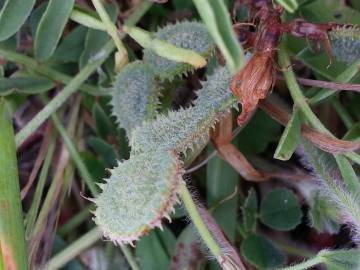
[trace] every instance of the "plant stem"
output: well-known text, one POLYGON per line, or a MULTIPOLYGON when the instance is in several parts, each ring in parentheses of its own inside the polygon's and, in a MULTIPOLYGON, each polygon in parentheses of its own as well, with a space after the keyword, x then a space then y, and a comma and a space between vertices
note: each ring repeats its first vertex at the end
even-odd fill
POLYGON ((180 192, 180 196, 189 215, 191 219, 199 233, 202 239, 211 252, 218 261, 220 261, 222 254, 222 253, 221 249, 216 241, 213 237, 200 215, 199 211, 192 198, 190 193, 187 188, 185 183, 184 182, 181 186, 180 192))
POLYGON ((83 251, 85 250, 101 239, 102 234, 97 227, 88 232, 71 244, 69 245, 63 250, 55 255, 48 263, 46 269, 51 270, 59 269, 63 266, 68 262, 74 258, 83 251))
POLYGON ((140 268, 137 263, 130 249, 127 245, 120 245, 120 248, 125 256, 128 262, 132 269, 133 270, 140 270, 140 268))
POLYGON ((106 30, 113 40, 118 50, 116 58, 116 70, 119 71, 122 67, 128 63, 128 54, 126 49, 124 45, 121 40, 116 27, 113 23, 107 12, 104 7, 100 0, 92 0, 92 2, 104 25, 106 29, 106 30))
POLYGON ((61 237, 65 236, 72 231, 86 220, 87 220, 91 213, 91 212, 94 208, 94 206, 93 205, 89 205, 71 218, 68 222, 61 226, 57 231, 57 232, 61 237))
POLYGON ((52 140, 49 145, 48 151, 46 155, 45 159, 43 163, 39 178, 36 188, 35 193, 30 209, 27 214, 26 219, 26 236, 27 238, 32 234, 37 215, 38 215, 41 199, 43 196, 43 192, 50 167, 55 149, 56 143, 56 133, 52 138, 52 140))
POLYGON ((283 41, 280 46, 279 54, 279 61, 281 66, 284 70, 283 72, 285 80, 287 84, 289 91, 294 102, 302 112, 313 127, 320 131, 321 131, 331 136, 331 134, 317 117, 312 111, 305 98, 298 84, 294 73, 292 68, 289 56, 287 52, 286 43, 283 41))
MULTIPOLYGON (((334 136, 322 123, 313 112, 307 102, 305 97, 302 92, 297 81, 291 65, 290 59, 287 50, 286 43, 284 40, 281 44, 280 49, 278 54, 279 56, 279 61, 281 66, 284 70, 284 77, 287 85, 289 89, 291 95, 294 102, 299 108, 306 118, 310 123, 312 127, 319 131, 331 136, 334 137, 334 136)), ((360 165, 360 155, 354 152, 350 152, 350 153, 343 154, 352 160, 360 165)))
POLYGON ((342 120, 347 129, 350 129, 354 124, 354 122, 351 116, 347 111, 343 105, 341 103, 337 97, 335 97, 331 100, 331 104, 334 108, 342 120))
POLYGON ((112 51, 114 49, 114 45, 112 41, 109 41, 93 58, 93 60, 88 63, 69 83, 66 87, 43 108, 36 116, 32 118, 26 126, 17 133, 15 138, 16 142, 16 146, 18 147, 39 127, 47 120, 49 116, 62 106, 65 101, 74 93, 76 92, 81 84, 101 65, 112 51))
POLYGON ((70 136, 63 125, 62 124, 59 118, 55 113, 51 117, 54 123, 54 124, 62 138, 69 152, 71 157, 75 164, 79 172, 81 177, 84 181, 88 187, 92 195, 93 196, 94 196, 98 193, 98 189, 95 184, 95 182, 92 176, 88 170, 81 157, 80 154, 77 149, 70 136))
POLYGON ((286 267, 277 270, 303 270, 308 269, 318 264, 322 263, 321 257, 317 255, 317 256, 314 257, 301 263, 294 265, 286 267))
POLYGON ((5 101, 4 99, 0 99, 0 250, 0 266, 2 263, 5 269, 28 269, 28 267, 24 227, 23 222, 18 172, 14 134, 11 119, 7 112, 5 101), (4 261, 2 258, 4 255, 4 261))
MULTIPOLYGON (((18 53, 17 52, 0 47, 0 55, 9 61, 12 61, 23 65, 32 70, 49 78, 54 81, 60 82, 63 84, 67 84, 71 81, 73 77, 66 74, 60 72, 52 68, 47 66, 46 64, 40 63, 34 59, 28 56, 18 53)), ((98 89, 95 86, 83 83, 79 88, 81 90, 90 94, 99 93, 98 89)))

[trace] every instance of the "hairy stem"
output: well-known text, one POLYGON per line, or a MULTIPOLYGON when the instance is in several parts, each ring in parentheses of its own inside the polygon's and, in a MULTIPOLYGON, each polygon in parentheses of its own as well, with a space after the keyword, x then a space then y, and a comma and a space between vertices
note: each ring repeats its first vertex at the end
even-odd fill
POLYGON ((294 265, 286 267, 277 270, 303 270, 308 269, 318 264, 322 263, 321 257, 320 256, 316 256, 312 258, 301 263, 294 265))
POLYGON ((199 211, 193 200, 189 191, 187 188, 185 183, 181 184, 180 196, 189 215, 191 219, 199 233, 202 239, 211 252, 218 261, 219 261, 222 255, 222 253, 221 249, 216 241, 213 237, 200 215, 199 211))

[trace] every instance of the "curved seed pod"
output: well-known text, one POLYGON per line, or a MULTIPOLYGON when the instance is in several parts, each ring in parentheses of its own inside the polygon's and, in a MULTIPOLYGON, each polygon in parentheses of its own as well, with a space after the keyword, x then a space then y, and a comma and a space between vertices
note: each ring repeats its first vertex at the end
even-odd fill
MULTIPOLYGON (((203 24, 196 22, 189 22, 185 21, 172 25, 168 25, 161 29, 160 29, 155 33, 156 37, 171 44, 185 49, 189 49, 198 53, 205 58, 209 58, 212 54, 215 48, 215 45, 211 37, 206 28, 203 24)), ((158 55, 150 48, 144 50, 144 61, 148 63, 155 74, 162 80, 168 79, 172 80, 176 76, 192 71, 195 68, 189 64, 172 61, 158 55)))
POLYGON ((106 185, 100 185, 103 191, 97 198, 93 199, 97 207, 94 213, 95 215, 94 221, 101 229, 105 237, 118 244, 131 243, 137 240, 141 236, 145 234, 151 229, 157 227, 161 227, 161 219, 165 217, 169 219, 169 214, 174 211, 174 205, 177 201, 177 194, 182 183, 182 173, 183 175, 182 163, 173 152, 153 151, 131 157, 129 160, 119 164, 119 166, 111 170, 111 176, 107 181, 106 185))
POLYGON ((340 61, 350 64, 360 58, 360 28, 352 26, 345 26, 336 28, 329 32, 329 36, 331 41, 332 51, 335 57, 340 61))
POLYGON ((203 88, 197 92, 198 97, 193 107, 176 111, 171 111, 167 116, 159 115, 155 121, 143 123, 144 125, 134 130, 130 143, 131 143, 133 152, 137 153, 150 151, 154 149, 162 148, 166 151, 173 150, 179 153, 184 153, 198 144, 208 140, 210 128, 214 126, 218 119, 232 107, 236 105, 236 101, 231 92, 229 86, 231 79, 231 73, 225 68, 218 68, 213 75, 209 77, 207 81, 203 83, 203 88))
POLYGON ((112 111, 118 122, 120 127, 125 129, 129 138, 131 133, 131 132, 136 126, 141 125, 144 120, 154 119, 159 105, 159 97, 161 89, 156 81, 154 75, 148 65, 140 61, 136 61, 130 64, 129 64, 117 75, 115 85, 112 94, 112 99, 111 104, 113 108, 112 111))

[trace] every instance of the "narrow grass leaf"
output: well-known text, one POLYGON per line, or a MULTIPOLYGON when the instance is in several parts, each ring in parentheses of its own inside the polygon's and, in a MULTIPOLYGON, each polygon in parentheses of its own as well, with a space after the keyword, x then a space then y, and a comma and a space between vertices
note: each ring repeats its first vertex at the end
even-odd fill
POLYGON ((0 12, 0 42, 8 38, 17 32, 24 22, 29 15, 35 3, 35 0, 7 0, 4 5, 0 12))
POLYGON ((53 54, 60 39, 62 33, 70 15, 74 5, 74 0, 69 0, 65 1, 61 0, 51 0, 48 5, 41 19, 36 32, 35 43, 35 55, 37 59, 42 60, 46 60, 53 54))
POLYGON ((344 156, 339 154, 334 156, 337 164, 341 173, 343 180, 345 183, 349 191, 356 196, 360 195, 360 183, 359 179, 354 170, 354 169, 347 158, 344 156))
POLYGON ((21 204, 16 152, 14 134, 11 121, 6 112, 4 100, 0 100, 0 185, 0 247, 2 255, 6 258, 3 262, 6 269, 27 269, 28 264, 27 259, 26 247, 21 204))
POLYGON ((286 126, 284 131, 281 137, 278 145, 275 152, 274 157, 274 158, 285 161, 290 159, 300 141, 301 128, 301 124, 300 113, 297 108, 295 109, 289 121, 286 126))
POLYGON ((240 45, 235 36, 234 32, 232 28, 231 21, 229 14, 223 0, 214 1, 200 0, 193 0, 194 3, 202 19, 207 26, 209 31, 223 55, 231 72, 235 73, 240 70, 244 63, 244 58, 243 51, 240 45))

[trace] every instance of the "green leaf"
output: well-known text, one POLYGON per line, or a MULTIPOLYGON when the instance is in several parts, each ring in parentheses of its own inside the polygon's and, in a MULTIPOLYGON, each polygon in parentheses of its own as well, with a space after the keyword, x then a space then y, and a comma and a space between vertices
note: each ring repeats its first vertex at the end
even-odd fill
POLYGON ((7 0, 2 8, 0 12, 0 42, 8 38, 17 32, 25 21, 29 15, 35 3, 35 0, 7 0))
POLYGON ((155 230, 151 231, 148 235, 144 237, 137 243, 136 248, 136 254, 139 259, 141 269, 156 270, 164 270, 169 269, 170 259, 173 253, 174 247, 175 247, 176 239, 170 230, 165 226, 163 231, 155 230))
POLYGON ((348 130, 348 131, 343 138, 345 140, 355 140, 360 138, 360 122, 355 124, 348 130))
POLYGON ((260 208, 260 218, 263 223, 268 226, 274 229, 279 230, 285 231, 290 230, 296 227, 301 221, 302 214, 299 203, 293 192, 287 189, 283 188, 277 188, 268 193, 262 201, 260 208))
POLYGON ((243 224, 246 232, 255 232, 256 230, 257 216, 258 206, 258 202, 255 190, 251 188, 248 193, 248 195, 242 207, 243 224))
POLYGON ((82 26, 78 26, 67 35, 59 45, 53 55, 53 59, 65 63, 73 63, 78 62, 81 54, 84 49, 84 43, 87 31, 87 29, 86 28, 82 26))
POLYGON ((285 262, 285 258, 283 254, 266 238, 260 235, 255 234, 248 237, 242 242, 241 247, 241 253, 244 258, 252 265, 261 269, 266 269, 278 267, 282 266, 285 262))
MULTIPOLYGON (((233 195, 237 187, 239 176, 238 174, 229 164, 219 157, 216 157, 209 161, 207 168, 207 183, 206 181, 207 189, 207 201, 209 206, 214 209, 212 215, 223 230, 229 240, 234 242, 235 238, 237 221, 237 194, 232 198, 223 202, 221 201, 233 195)), ((212 152, 214 148, 209 148, 208 152, 212 152)))
POLYGON ((324 264, 329 268, 326 269, 331 270, 344 270, 342 269, 351 270, 358 270, 360 265, 360 261, 359 258, 360 254, 360 250, 358 249, 350 249, 348 250, 325 250, 320 252, 319 255, 321 258, 324 264))
POLYGON ((285 161, 290 159, 300 141, 301 125, 300 112, 296 109, 295 109, 292 114, 291 118, 287 124, 278 144, 277 148, 274 154, 274 158, 285 161))
POLYGON ((328 201, 329 200, 317 190, 312 196, 310 206, 310 211, 308 212, 310 220, 310 225, 314 228, 320 233, 326 232, 332 234, 338 233, 340 227, 337 208, 336 210, 333 203, 328 201))
POLYGON ((30 76, 25 77, 0 78, 0 95, 6 95, 10 94, 15 91, 26 94, 36 94, 45 92, 53 88, 56 85, 52 81, 46 78, 40 77, 30 76))
POLYGON ((45 11, 49 1, 44 1, 34 9, 29 17, 28 22, 32 36, 35 37, 36 35, 36 31, 43 14, 44 14, 45 11))
POLYGON ((95 137, 91 137, 87 139, 87 142, 90 146, 102 159, 106 164, 112 168, 116 166, 117 164, 117 158, 116 153, 113 146, 109 144, 105 141, 99 138, 95 137))
POLYGON ((27 249, 25 239, 24 226, 20 196, 20 192, 15 144, 14 135, 11 119, 7 113, 6 108, 6 104, 4 100, 0 98, 0 185, 0 251, 0 266, 2 261, 5 269, 28 269, 27 254, 27 249), (1 255, 6 256, 5 260, 2 260, 1 255))
POLYGON ((337 154, 338 155, 334 155, 338 166, 342 176, 343 180, 344 181, 346 185, 348 190, 353 194, 360 194, 360 185, 359 178, 356 174, 353 167, 352 166, 349 161, 345 156, 337 154))
POLYGON ((61 0, 50 0, 46 9, 39 23, 36 33, 35 41, 34 45, 35 53, 36 58, 43 61, 48 59, 52 55, 55 50, 71 12, 74 5, 74 0, 69 0, 65 1, 61 0))
POLYGON ((92 110, 92 115, 95 122, 95 125, 97 133, 100 137, 106 140, 107 139, 109 135, 114 134, 114 128, 115 128, 111 121, 109 117, 98 103, 94 103, 92 110))
POLYGON ((194 3, 202 19, 207 26, 208 29, 215 42, 219 48, 225 59, 230 70, 233 74, 240 70, 240 69, 244 64, 244 57, 242 49, 238 41, 232 28, 231 20, 227 9, 225 5, 223 0, 212 1, 204 0, 193 0, 194 3))
POLYGON ((279 134, 280 129, 280 125, 270 118, 267 114, 262 111, 257 111, 251 120, 240 133, 238 136, 240 142, 239 149, 244 155, 257 154, 265 151, 269 144, 277 139, 279 134))

